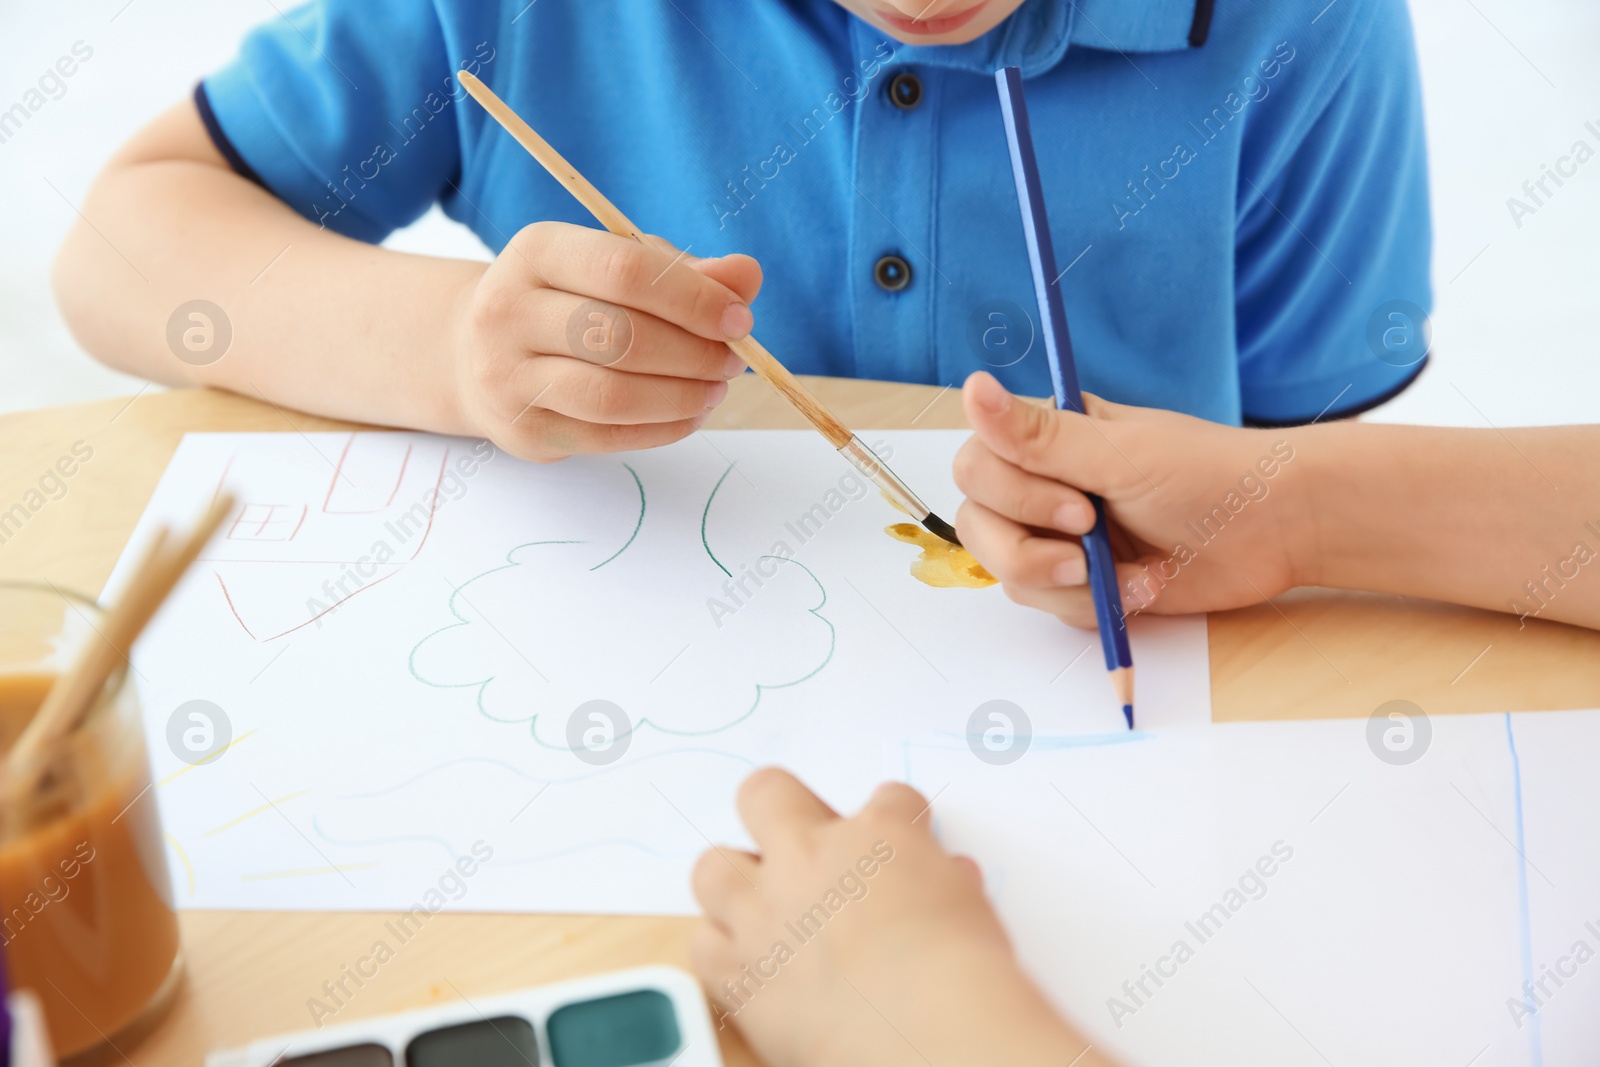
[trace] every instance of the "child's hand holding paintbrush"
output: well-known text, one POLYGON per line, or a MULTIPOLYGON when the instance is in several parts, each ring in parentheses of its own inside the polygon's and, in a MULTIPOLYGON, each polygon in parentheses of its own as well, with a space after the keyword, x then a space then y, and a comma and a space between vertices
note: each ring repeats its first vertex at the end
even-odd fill
POLYGON ((726 343, 749 335, 753 321, 750 306, 762 284, 761 268, 747 255, 704 260, 675 251, 663 241, 648 243, 565 223, 541 222, 517 232, 487 271, 475 279, 456 318, 454 365, 461 422, 522 459, 551 460, 574 454, 636 450, 668 444, 692 433, 728 393, 727 382, 746 368, 726 343))
MULTIPOLYGON (((742 336, 726 338, 731 349, 788 402, 848 461, 880 489, 889 502, 919 522, 929 533, 959 547, 954 528, 936 514, 888 468, 882 459, 814 396, 777 358, 748 333, 748 325, 741 316, 738 323, 747 329, 742 336)), ((477 102, 552 176, 559 182, 616 238, 650 246, 652 250, 661 251, 662 240, 645 235, 628 217, 484 83, 469 71, 461 70, 456 77, 477 102)), ((638 256, 617 251, 613 254, 637 266, 638 256)), ((644 275, 631 266, 625 273, 631 282, 644 275)), ((675 260, 663 266, 663 277, 675 264, 675 260)))

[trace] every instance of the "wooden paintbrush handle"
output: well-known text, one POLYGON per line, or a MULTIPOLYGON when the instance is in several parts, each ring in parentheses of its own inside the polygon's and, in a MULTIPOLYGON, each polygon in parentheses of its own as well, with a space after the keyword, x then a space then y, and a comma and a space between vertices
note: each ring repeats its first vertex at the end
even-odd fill
POLYGON ((136 626, 136 606, 155 584, 163 555, 171 549, 171 538, 165 528, 156 529, 119 601, 103 616, 94 636, 86 638, 70 668, 56 679, 37 710, 6 756, 13 773, 32 764, 48 745, 71 730, 68 724, 77 709, 92 704, 125 655, 136 626))
POLYGON ((852 438, 852 431, 836 417, 784 366, 758 341, 751 335, 735 342, 730 342, 730 346, 757 374, 790 402, 837 450, 846 446, 852 438))
POLYGON ((164 529, 158 531, 117 600, 105 616, 94 637, 87 640, 71 668, 58 679, 6 758, 11 773, 30 773, 29 765, 49 746, 74 731, 93 708, 109 680, 131 655, 131 647, 234 505, 233 497, 220 493, 185 541, 175 542, 164 529))

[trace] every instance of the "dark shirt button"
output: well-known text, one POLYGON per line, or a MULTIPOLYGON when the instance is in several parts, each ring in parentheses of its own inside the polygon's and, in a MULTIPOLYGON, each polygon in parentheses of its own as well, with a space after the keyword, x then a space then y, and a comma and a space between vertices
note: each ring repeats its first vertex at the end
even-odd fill
POLYGON ((922 100, 923 88, 919 78, 910 72, 901 72, 892 78, 888 86, 888 95, 890 100, 897 108, 908 111, 917 107, 922 100))
POLYGON ((889 254, 879 259, 874 267, 874 278, 881 288, 890 292, 897 292, 906 288, 912 280, 912 270, 907 260, 897 254, 889 254))

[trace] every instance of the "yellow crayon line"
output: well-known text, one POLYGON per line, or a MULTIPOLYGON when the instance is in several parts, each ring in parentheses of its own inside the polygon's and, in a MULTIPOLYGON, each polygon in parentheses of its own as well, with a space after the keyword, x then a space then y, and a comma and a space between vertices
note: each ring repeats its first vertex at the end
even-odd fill
POLYGON ((370 868, 377 866, 377 862, 363 862, 336 867, 332 866, 315 868, 241 875, 243 881, 257 881, 329 874, 341 874, 346 871, 370 868))
POLYGON ((205 838, 212 837, 241 823, 257 815, 272 809, 274 805, 282 804, 306 794, 310 790, 303 790, 266 803, 232 820, 204 833, 205 838))
POLYGON ((184 868, 187 878, 188 897, 192 899, 195 894, 195 876, 193 868, 184 851, 177 841, 169 834, 163 834, 164 838, 176 853, 184 868))
POLYGON ((215 762, 226 751, 254 734, 257 731, 252 730, 234 739, 230 743, 200 762, 188 765, 158 782, 158 786, 166 785, 197 767, 205 766, 215 762))

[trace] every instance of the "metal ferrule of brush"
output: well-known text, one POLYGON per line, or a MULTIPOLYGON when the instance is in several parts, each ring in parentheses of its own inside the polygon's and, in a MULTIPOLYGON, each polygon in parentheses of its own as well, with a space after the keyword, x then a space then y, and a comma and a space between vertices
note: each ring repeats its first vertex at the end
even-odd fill
POLYGON ((891 501, 919 522, 925 521, 931 511, 889 468, 886 463, 857 436, 852 436, 849 442, 837 451, 886 494, 891 501))

